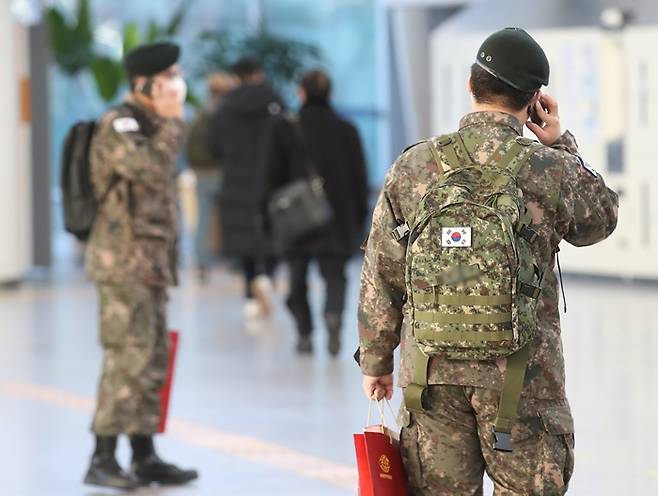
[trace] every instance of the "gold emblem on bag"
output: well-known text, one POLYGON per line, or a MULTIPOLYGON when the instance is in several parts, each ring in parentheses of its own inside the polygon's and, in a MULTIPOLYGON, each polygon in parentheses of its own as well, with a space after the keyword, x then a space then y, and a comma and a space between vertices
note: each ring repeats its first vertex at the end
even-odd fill
POLYGON ((381 470, 385 473, 389 473, 391 469, 390 462, 390 461, 386 455, 381 455, 379 462, 381 470))

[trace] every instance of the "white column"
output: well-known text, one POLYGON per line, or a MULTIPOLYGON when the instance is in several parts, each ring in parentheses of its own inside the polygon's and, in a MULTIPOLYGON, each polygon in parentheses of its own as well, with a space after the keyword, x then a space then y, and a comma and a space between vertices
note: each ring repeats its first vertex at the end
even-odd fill
POLYGON ((395 51, 397 76, 400 88, 404 123, 406 134, 405 138, 408 143, 414 142, 427 135, 429 131, 429 53, 428 46, 429 30, 428 13, 426 8, 402 7, 392 9, 393 48, 395 51))
POLYGON ((12 17, 10 2, 2 1, 0 5, 0 65, 3 69, 0 79, 0 150, 2 150, 0 169, 0 283, 20 279, 29 265, 31 259, 30 162, 30 131, 28 122, 21 122, 21 82, 27 78, 29 56, 28 52, 27 29, 16 24, 12 17))

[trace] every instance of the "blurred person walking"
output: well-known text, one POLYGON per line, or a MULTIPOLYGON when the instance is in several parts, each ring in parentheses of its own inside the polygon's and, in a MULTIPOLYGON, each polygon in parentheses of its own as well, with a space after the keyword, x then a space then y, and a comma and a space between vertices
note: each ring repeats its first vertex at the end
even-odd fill
POLYGON ((177 221, 175 176, 177 155, 182 145, 185 129, 182 119, 186 88, 177 64, 180 48, 168 42, 139 46, 125 56, 125 67, 129 75, 132 91, 124 103, 108 111, 97 125, 90 149, 91 174, 96 196, 101 202, 90 236, 86 254, 86 266, 89 277, 97 284, 100 302, 100 338, 104 352, 103 367, 92 430, 96 436, 96 446, 85 481, 89 484, 130 490, 148 483, 181 484, 199 477, 195 470, 184 470, 160 460, 154 448, 153 436, 158 430, 161 415, 160 392, 166 380, 169 353, 166 317, 167 287, 177 283, 176 262, 177 221), (119 435, 128 435, 132 448, 131 473, 125 472, 116 461, 115 452, 119 435))
POLYGON ((326 73, 315 70, 303 75, 298 93, 302 105, 299 115, 280 119, 273 129, 265 178, 265 198, 279 188, 310 175, 308 161, 323 181, 325 192, 333 213, 333 219, 327 226, 287 248, 285 253, 290 269, 290 288, 287 305, 295 320, 298 333, 298 353, 311 353, 313 324, 308 298, 307 275, 311 261, 316 261, 326 285, 325 322, 329 334, 328 348, 331 355, 336 356, 340 350, 340 336, 346 288, 346 265, 357 249, 363 235, 368 208, 367 173, 360 139, 356 128, 336 114, 330 103, 331 81, 326 73))
POLYGON ((196 177, 196 183, 198 207, 198 219, 195 236, 195 245, 196 259, 199 279, 202 283, 207 281, 208 271, 212 263, 213 256, 211 250, 213 243, 211 236, 214 227, 211 222, 215 217, 214 212, 221 189, 222 175, 221 164, 209 151, 207 137, 210 118, 212 114, 218 107, 224 95, 234 87, 233 79, 227 74, 221 73, 214 73, 209 76, 207 81, 210 98, 206 107, 201 110, 190 126, 187 139, 187 159, 196 177))
POLYGON ((402 340, 400 382, 404 392, 404 425, 401 435, 401 447, 412 495, 482 495, 485 470, 493 482, 495 495, 563 495, 567 490, 574 464, 574 426, 566 393, 555 265, 559 242, 563 239, 575 246, 589 246, 610 236, 617 224, 617 195, 606 187, 602 177, 580 157, 575 139, 568 131, 562 134, 557 102, 539 89, 549 81, 549 64, 543 50, 524 30, 509 27, 488 37, 477 53, 468 84, 473 111, 462 118, 458 132, 422 141, 404 151, 388 174, 373 217, 361 281, 359 314, 360 356, 364 391, 368 398, 392 397, 394 350, 402 340), (541 142, 521 137, 525 125, 541 142))
POLYGON ((231 69, 238 81, 238 86, 227 94, 210 119, 207 139, 209 148, 214 157, 221 162, 224 173, 222 192, 220 199, 220 211, 222 234, 222 252, 224 256, 236 258, 240 261, 245 281, 246 293, 245 314, 247 318, 270 315, 271 311, 271 278, 276 264, 271 244, 264 234, 258 191, 262 178, 266 158, 268 137, 275 117, 279 116, 283 109, 282 99, 265 83, 265 73, 257 60, 246 58, 238 60, 231 69))

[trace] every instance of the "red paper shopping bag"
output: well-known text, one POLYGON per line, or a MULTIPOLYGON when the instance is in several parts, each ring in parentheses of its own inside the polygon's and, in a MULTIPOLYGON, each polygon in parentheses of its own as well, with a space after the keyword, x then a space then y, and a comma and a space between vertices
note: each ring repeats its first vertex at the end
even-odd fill
POLYGON ((159 434, 165 432, 168 415, 171 391, 173 379, 175 363, 177 352, 179 337, 179 333, 176 331, 170 331, 168 334, 170 343, 169 346, 169 360, 167 374, 165 383, 160 393, 161 407, 160 422, 158 430, 159 434))
POLYGON ((399 448, 398 435, 383 425, 367 426, 363 434, 355 434, 354 438, 359 478, 359 496, 407 496, 406 477, 399 448))

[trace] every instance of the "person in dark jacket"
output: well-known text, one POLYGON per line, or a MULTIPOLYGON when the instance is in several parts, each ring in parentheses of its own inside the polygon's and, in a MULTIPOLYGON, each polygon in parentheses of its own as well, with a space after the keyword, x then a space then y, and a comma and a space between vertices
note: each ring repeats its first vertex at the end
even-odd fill
POLYGON ((269 295, 270 279, 274 266, 273 251, 264 234, 259 198, 256 193, 261 183, 267 148, 267 139, 276 116, 281 115, 283 108, 282 100, 265 82, 265 75, 258 61, 244 58, 235 63, 232 70, 239 82, 238 87, 227 93, 210 120, 207 138, 210 151, 223 165, 224 174, 220 208, 223 247, 223 255, 241 260, 245 276, 247 301, 244 314, 248 317, 267 316, 271 311, 269 295))
POLYGON ((346 286, 346 264, 357 249, 361 239, 368 211, 367 174, 360 138, 355 127, 337 115, 330 105, 331 80, 323 71, 311 71, 304 75, 299 90, 302 106, 298 117, 279 119, 272 131, 265 181, 265 198, 277 189, 308 174, 307 159, 313 164, 324 181, 324 187, 333 212, 333 221, 325 228, 311 237, 293 245, 286 254, 290 269, 290 292, 286 303, 295 319, 299 336, 297 348, 299 353, 312 353, 311 337, 313 326, 307 294, 307 272, 311 261, 316 260, 326 284, 325 322, 329 335, 329 352, 333 357, 340 351, 340 333, 346 286))

